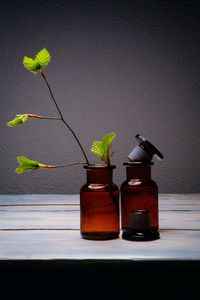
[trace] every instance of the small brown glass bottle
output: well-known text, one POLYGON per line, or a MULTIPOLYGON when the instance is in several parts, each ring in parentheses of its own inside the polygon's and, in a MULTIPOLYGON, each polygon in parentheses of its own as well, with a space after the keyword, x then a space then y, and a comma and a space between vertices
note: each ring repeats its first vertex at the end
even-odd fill
POLYGON ((96 240, 102 240, 113 239, 118 238, 119 234, 119 189, 112 181, 113 170, 116 166, 93 165, 83 167, 86 169, 87 175, 87 183, 83 185, 80 191, 80 215, 81 237, 85 239, 96 240))
POLYGON ((136 162, 123 163, 126 167, 127 180, 121 185, 121 200, 122 222, 122 232, 123 230, 122 238, 130 240, 151 240, 159 238, 158 227, 159 229, 158 210, 158 190, 157 185, 151 178, 151 165, 154 163, 142 163, 136 162))
POLYGON ((156 155, 161 159, 163 159, 163 155, 148 141, 143 137, 136 134, 136 138, 139 143, 128 156, 129 162, 123 164, 126 165, 126 181, 121 184, 121 207, 122 237, 123 239, 141 241, 154 240, 159 238, 159 234, 158 197, 158 188, 156 183, 151 178, 151 166, 154 164, 151 161, 154 155, 156 155))

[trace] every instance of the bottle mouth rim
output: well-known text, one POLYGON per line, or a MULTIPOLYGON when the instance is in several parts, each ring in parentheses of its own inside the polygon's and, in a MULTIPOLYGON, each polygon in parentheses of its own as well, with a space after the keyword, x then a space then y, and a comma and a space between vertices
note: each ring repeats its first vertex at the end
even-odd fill
POLYGON ((124 162, 123 165, 128 165, 132 166, 130 165, 137 166, 135 165, 141 166, 150 165, 154 165, 154 162, 145 161, 147 162, 143 161, 145 162, 138 161, 135 161, 131 162, 124 162))
POLYGON ((86 169, 115 169, 116 167, 116 165, 112 165, 100 164, 91 164, 89 165, 84 165, 83 168, 86 169))

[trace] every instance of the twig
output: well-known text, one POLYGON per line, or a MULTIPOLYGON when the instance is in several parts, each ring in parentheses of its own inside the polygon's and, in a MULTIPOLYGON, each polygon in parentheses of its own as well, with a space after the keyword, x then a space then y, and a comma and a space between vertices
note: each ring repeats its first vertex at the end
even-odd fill
POLYGON ((73 163, 62 165, 44 165, 39 163, 40 169, 45 169, 58 168, 71 166, 76 165, 82 164, 83 165, 87 163, 85 162, 73 162, 73 163))
POLYGON ((45 119, 59 120, 63 120, 61 118, 55 117, 46 117, 33 114, 27 114, 29 118, 45 119))
POLYGON ((70 126, 65 120, 59 107, 55 99, 49 83, 48 82, 45 75, 43 71, 41 70, 40 72, 47 85, 48 88, 52 99, 55 105, 60 116, 61 120, 69 130, 70 130, 78 144, 85 158, 88 165, 89 165, 89 161, 83 148, 78 138, 73 130, 70 126))

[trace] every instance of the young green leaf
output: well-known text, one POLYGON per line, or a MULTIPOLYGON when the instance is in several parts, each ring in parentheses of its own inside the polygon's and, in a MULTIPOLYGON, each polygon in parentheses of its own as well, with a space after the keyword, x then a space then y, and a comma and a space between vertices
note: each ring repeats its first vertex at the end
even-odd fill
POLYGON ((38 73, 36 72, 40 71, 40 65, 38 61, 36 60, 32 60, 34 59, 25 56, 24 59, 23 63, 25 67, 29 70, 34 73, 38 73))
POLYGON ((114 139, 116 135, 113 131, 112 133, 105 135, 102 140, 102 146, 104 154, 104 157, 109 160, 109 153, 111 148, 111 144, 114 139))
POLYGON ((45 47, 44 49, 39 52, 36 56, 35 59, 30 58, 25 56, 24 59, 23 63, 26 68, 30 71, 36 73, 42 70, 50 61, 50 55, 48 51, 47 51, 45 47))
POLYGON ((92 152, 99 157, 102 158, 104 153, 103 154, 102 144, 101 142, 95 141, 94 140, 91 150, 92 152))
POLYGON ((40 69, 42 70, 50 61, 50 55, 48 51, 47 52, 46 48, 45 48, 39 52, 36 56, 35 60, 37 60, 38 61, 40 65, 40 69))
POLYGON ((105 163, 109 165, 110 163, 110 158, 113 156, 114 152, 111 153, 113 154, 110 154, 111 144, 114 139, 116 136, 117 135, 113 132, 104 136, 101 142, 97 141, 94 141, 92 146, 91 151, 96 155, 101 158, 101 160, 105 162, 105 163))
POLYGON ((38 169, 39 167, 40 169, 39 163, 37 161, 31 160, 23 156, 19 156, 21 157, 17 157, 18 160, 20 164, 20 166, 14 171, 19 174, 25 171, 29 171, 38 169))
POLYGON ((16 118, 13 120, 7 123, 7 125, 11 127, 15 127, 15 126, 23 124, 26 120, 27 122, 28 116, 27 114, 19 114, 21 115, 16 115, 16 118))

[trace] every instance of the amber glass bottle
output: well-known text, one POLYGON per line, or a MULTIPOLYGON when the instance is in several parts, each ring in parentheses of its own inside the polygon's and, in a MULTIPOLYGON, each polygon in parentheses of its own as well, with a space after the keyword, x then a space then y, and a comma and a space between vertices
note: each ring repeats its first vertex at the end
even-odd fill
POLYGON ((91 165, 89 166, 83 166, 86 170, 87 179, 87 183, 83 185, 80 191, 80 207, 81 235, 83 239, 99 240, 114 239, 119 236, 119 189, 112 181, 113 170, 116 166, 91 165))
POLYGON ((121 188, 121 210, 122 232, 123 230, 122 238, 129 240, 153 240, 159 238, 159 234, 158 230, 159 226, 158 213, 158 190, 157 185, 151 178, 151 168, 152 162, 129 162, 123 164, 126 165, 126 173, 127 177, 126 181, 122 183, 121 188))

